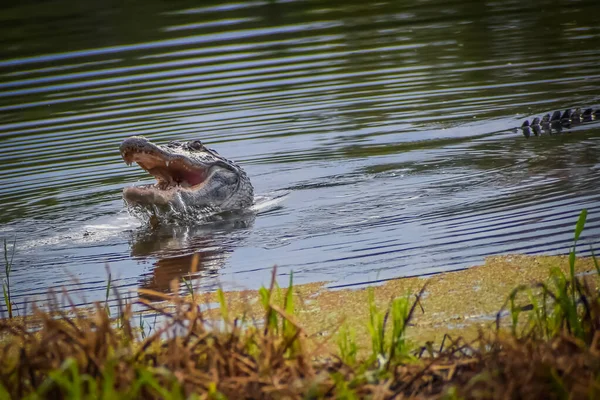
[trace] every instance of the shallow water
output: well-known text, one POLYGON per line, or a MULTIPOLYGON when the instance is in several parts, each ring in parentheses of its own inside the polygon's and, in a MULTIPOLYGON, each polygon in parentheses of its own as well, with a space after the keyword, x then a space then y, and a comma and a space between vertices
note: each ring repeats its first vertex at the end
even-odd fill
POLYGON ((574 224, 582 207, 590 211, 580 250, 584 254, 600 243, 600 122, 581 125, 557 135, 526 139, 513 129, 526 118, 569 107, 600 107, 600 8, 595 1, 471 2, 414 1, 394 2, 283 1, 213 2, 129 2, 117 9, 101 3, 53 0, 0 7, 0 237, 17 242, 11 286, 16 305, 23 310, 26 301, 44 299, 48 289, 65 286, 78 304, 104 299, 109 264, 113 284, 132 296, 139 287, 169 292, 171 279, 188 276, 192 254, 200 254, 196 285, 201 289, 255 287, 267 283, 275 263, 283 284, 293 270, 295 282, 331 281, 331 287, 459 269, 481 263, 486 255, 504 253, 566 253, 572 242, 574 224), (260 212, 214 223, 148 229, 127 213, 121 199, 121 189, 136 182, 150 183, 152 179, 138 167, 126 167, 118 153, 119 142, 129 135, 144 135, 155 141, 200 139, 244 167, 254 183, 260 212))

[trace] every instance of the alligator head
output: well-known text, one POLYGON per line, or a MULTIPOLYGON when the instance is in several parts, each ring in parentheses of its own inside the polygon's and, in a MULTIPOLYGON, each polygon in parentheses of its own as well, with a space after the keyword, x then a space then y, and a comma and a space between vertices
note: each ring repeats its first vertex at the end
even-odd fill
POLYGON ((156 178, 157 184, 128 187, 123 190, 123 197, 128 204, 146 206, 169 206, 174 209, 185 210, 191 207, 208 207, 221 211, 227 211, 249 207, 253 202, 253 188, 245 172, 236 164, 222 157, 213 150, 207 148, 198 140, 183 143, 175 141, 162 145, 156 145, 143 137, 132 137, 124 140, 120 147, 121 156, 129 166, 134 162, 156 178))

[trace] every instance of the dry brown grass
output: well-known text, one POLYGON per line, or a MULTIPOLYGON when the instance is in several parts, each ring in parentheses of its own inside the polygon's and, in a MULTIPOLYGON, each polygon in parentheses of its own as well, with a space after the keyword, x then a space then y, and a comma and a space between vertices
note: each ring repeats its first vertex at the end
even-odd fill
MULTIPOLYGON (((558 268, 551 269, 549 282, 517 287, 507 301, 505 314, 512 322, 511 329, 481 332, 479 338, 470 342, 446 337, 438 349, 431 343, 411 348, 406 345, 404 331, 420 301, 421 291, 411 304, 407 298, 393 299, 388 310, 375 310, 373 300, 369 305, 372 337, 380 339, 371 356, 361 360, 349 355, 350 342, 336 354, 325 352, 325 342, 307 336, 294 314, 292 285, 283 291, 276 287, 274 270, 271 287, 259 290, 264 313, 260 321, 230 316, 223 294, 219 292, 221 319, 209 319, 198 304, 178 296, 167 296, 157 292, 145 293, 169 301, 162 307, 141 299, 137 303, 160 316, 161 326, 150 334, 136 325, 130 305, 119 304, 119 315, 113 318, 101 303, 91 312, 84 312, 73 306, 68 314, 56 306, 49 312, 34 310, 35 326, 27 325, 30 319, 0 319, 0 398, 101 399, 224 399, 316 399, 320 398, 371 399, 431 398, 456 399, 592 399, 600 397, 600 294, 592 279, 576 277, 573 265, 568 275, 558 268)), ((598 277, 600 267, 594 258, 598 277)))
POLYGON ((566 326, 549 340, 544 340, 531 329, 527 336, 489 335, 470 343, 448 338, 435 352, 430 343, 414 351, 417 359, 381 366, 374 358, 350 367, 334 354, 323 354, 318 344, 309 347, 302 328, 284 308, 270 302, 265 309, 264 321, 276 319, 276 324, 251 324, 242 329, 241 320, 227 320, 220 330, 214 329, 215 321, 206 321, 199 307, 175 296, 170 307, 162 309, 144 302, 166 320, 162 327, 146 338, 136 327, 130 306, 123 306, 120 317, 111 319, 100 303, 93 313, 34 312, 40 328, 34 331, 23 321, 0 320, 1 345, 0 350, 0 397, 20 398, 210 398, 251 399, 350 398, 454 398, 497 399, 596 398, 600 393, 600 333, 595 330, 589 340, 581 340, 569 333, 566 326))
POLYGON ((323 354, 318 345, 309 353, 305 344, 307 338, 293 316, 271 301, 265 309, 264 321, 276 321, 261 327, 256 323, 241 329, 241 320, 227 320, 221 330, 213 329, 215 322, 205 320, 199 306, 174 296, 168 309, 142 302, 166 319, 164 325, 146 338, 135 326, 130 306, 124 306, 119 318, 111 319, 103 306, 98 304, 93 313, 66 313, 57 309, 52 313, 35 310, 34 317, 40 328, 32 331, 24 321, 0 320, 1 345, 0 350, 0 380, 4 394, 16 399, 28 396, 46 398, 187 398, 193 395, 202 398, 263 399, 336 397, 342 382, 356 382, 344 391, 359 397, 387 398, 397 392, 408 391, 422 379, 417 365, 394 368, 392 372, 373 373, 371 379, 362 378, 363 373, 345 365, 334 355, 323 354), (412 382, 408 385, 399 385, 403 380, 412 382))

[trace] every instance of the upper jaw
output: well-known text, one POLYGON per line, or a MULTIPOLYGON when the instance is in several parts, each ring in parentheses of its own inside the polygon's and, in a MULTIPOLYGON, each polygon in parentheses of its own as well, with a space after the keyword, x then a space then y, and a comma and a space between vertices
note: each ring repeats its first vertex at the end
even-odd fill
POLYGON ((166 147, 162 145, 156 145, 144 137, 140 136, 134 136, 124 140, 120 146, 120 154, 124 161, 129 165, 138 161, 139 156, 145 154, 162 160, 166 162, 168 168, 168 163, 175 161, 183 163, 187 168, 203 168, 208 169, 214 164, 209 160, 204 160, 201 153, 196 154, 193 160, 184 153, 189 153, 189 150, 166 147))
MULTIPOLYGON (((135 136, 125 139, 120 146, 120 154, 124 161, 129 165, 138 161, 140 155, 146 155, 161 159, 167 162, 172 161, 176 156, 165 151, 159 146, 152 143, 145 138, 140 136, 135 136)), ((183 155, 176 158, 185 158, 183 155)))

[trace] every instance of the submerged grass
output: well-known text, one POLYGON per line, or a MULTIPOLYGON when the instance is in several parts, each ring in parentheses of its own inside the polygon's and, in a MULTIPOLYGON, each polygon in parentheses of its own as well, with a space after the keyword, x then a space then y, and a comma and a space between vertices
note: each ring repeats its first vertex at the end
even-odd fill
POLYGON ((582 212, 576 227, 568 274, 556 269, 551 270, 549 282, 521 286, 513 290, 497 317, 497 330, 483 333, 473 342, 446 336, 438 349, 431 343, 417 345, 406 340, 406 332, 416 311, 420 309, 425 287, 413 299, 407 295, 390 299, 388 306, 382 309, 376 305, 373 290, 369 290, 367 326, 371 341, 371 353, 362 359, 353 326, 342 325, 335 336, 338 352, 326 353, 322 344, 307 336, 297 319, 292 276, 286 289, 277 287, 274 270, 270 286, 259 290, 262 317, 258 320, 233 315, 222 290, 217 291, 220 315, 218 322, 208 318, 195 301, 190 278, 184 282, 192 299, 144 290, 145 294, 170 301, 170 305, 162 307, 144 300, 137 301, 166 321, 159 329, 147 330, 141 315, 137 323, 130 304, 123 304, 115 291, 120 306, 118 316, 112 318, 107 308, 99 303, 92 314, 54 310, 50 313, 33 309, 40 324, 34 331, 24 321, 0 320, 0 399, 68 398, 73 399, 299 399, 338 398, 345 399, 438 398, 442 399, 593 398, 600 396, 600 295, 594 283, 600 276, 600 268, 594 257, 597 276, 576 276, 575 271, 575 247, 585 224, 586 213, 582 212), (501 329, 500 319, 509 316, 509 331, 501 329))

